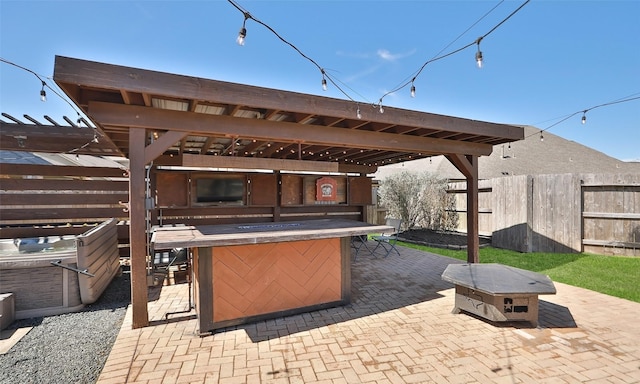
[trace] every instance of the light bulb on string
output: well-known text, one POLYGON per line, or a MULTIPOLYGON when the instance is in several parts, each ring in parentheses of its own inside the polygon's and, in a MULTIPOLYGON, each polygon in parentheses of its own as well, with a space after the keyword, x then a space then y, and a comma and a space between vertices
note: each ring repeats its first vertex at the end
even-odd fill
POLYGON ((241 46, 244 46, 245 42, 246 32, 246 28, 242 27, 240 31, 236 40, 237 44, 241 46))
POLYGON ((43 80, 42 82, 42 87, 40 93, 40 99, 42 102, 46 102, 47 98, 46 97, 46 92, 44 88, 46 84, 43 80))
POLYGON ((362 118, 361 111, 360 112, 360 107, 358 106, 357 105, 356 116, 359 120, 360 119, 362 118))
POLYGON ((544 138, 541 130, 540 135, 540 141, 544 141, 544 138))
POLYGON ((379 102, 379 113, 383 114, 384 113, 384 109, 382 103, 382 99, 380 99, 379 102))
POLYGON ((481 51, 480 50, 480 43, 482 39, 482 37, 481 37, 476 41, 477 47, 477 51, 475 55, 476 63, 478 68, 481 69, 483 65, 483 55, 481 51))
POLYGON ((251 17, 249 13, 247 12, 245 13, 244 14, 244 18, 242 27, 240 30, 236 40, 237 44, 244 47, 246 35, 246 27, 245 29, 246 24, 246 20, 251 17))
POLYGON ((412 98, 415 98, 416 93, 416 89, 414 84, 413 83, 413 79, 412 82, 410 92, 410 94, 412 98))
POLYGON ((583 111, 583 115, 581 119, 581 122, 583 125, 586 124, 586 111, 583 111))
POLYGON ((327 81, 325 77, 325 72, 322 68, 321 70, 322 76, 322 83, 321 81, 323 91, 326 91, 327 89, 327 81))

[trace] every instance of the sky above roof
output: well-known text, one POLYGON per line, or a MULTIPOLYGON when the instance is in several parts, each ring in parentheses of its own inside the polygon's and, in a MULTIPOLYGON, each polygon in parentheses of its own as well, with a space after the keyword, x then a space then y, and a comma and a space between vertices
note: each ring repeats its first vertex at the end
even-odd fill
POLYGON ((379 113, 377 105, 387 106, 500 123, 533 126, 590 147, 621 160, 640 160, 640 1, 457 1, 155 1, 0 1, 0 56, 5 62, 0 63, 0 110, 24 121, 24 113, 44 123, 46 115, 63 124, 62 116, 76 119, 78 109, 70 105, 52 80, 55 55, 337 98, 362 105, 363 113, 379 113), (242 10, 250 13, 244 47, 235 42, 244 19, 242 10), (482 36, 483 69, 476 67, 476 40, 482 36), (47 102, 40 102, 41 77, 46 82, 47 102), (321 68, 325 71, 329 87, 323 92, 321 68), (415 98, 410 95, 411 79, 416 89, 415 98), (586 109, 586 125, 580 122, 586 109))

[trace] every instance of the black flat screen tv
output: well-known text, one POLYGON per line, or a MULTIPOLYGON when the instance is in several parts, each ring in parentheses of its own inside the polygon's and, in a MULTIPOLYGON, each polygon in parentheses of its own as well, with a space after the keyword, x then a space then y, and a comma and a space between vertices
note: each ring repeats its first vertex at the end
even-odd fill
POLYGON ((213 176, 211 177, 198 177, 194 179, 195 187, 195 192, 193 196, 195 204, 243 204, 245 196, 245 186, 246 184, 244 176, 213 176))

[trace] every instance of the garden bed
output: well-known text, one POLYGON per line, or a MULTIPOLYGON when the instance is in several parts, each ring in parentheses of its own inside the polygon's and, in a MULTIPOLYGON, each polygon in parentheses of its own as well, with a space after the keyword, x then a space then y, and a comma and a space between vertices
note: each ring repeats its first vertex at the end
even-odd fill
MULTIPOLYGON (((399 240, 406 242, 428 246, 439 248, 452 249, 467 249, 467 234, 453 231, 439 231, 421 228, 415 228, 403 232, 399 234, 399 240)), ((490 237, 480 236, 479 241, 480 247, 491 245, 491 241, 490 237)))

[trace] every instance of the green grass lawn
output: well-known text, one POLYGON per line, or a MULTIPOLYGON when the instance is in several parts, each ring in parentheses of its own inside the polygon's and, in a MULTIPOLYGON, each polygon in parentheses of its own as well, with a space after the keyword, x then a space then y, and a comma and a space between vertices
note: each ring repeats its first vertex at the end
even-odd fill
MULTIPOLYGON (((640 258, 593 255, 589 254, 526 253, 521 253, 513 251, 489 247, 480 248, 480 254, 479 258, 481 263, 498 263, 541 273, 547 275, 554 281, 576 286, 640 303, 640 258)), ((467 250, 452 250, 429 247, 401 242, 397 242, 400 245, 462 260, 467 260, 467 250)))

